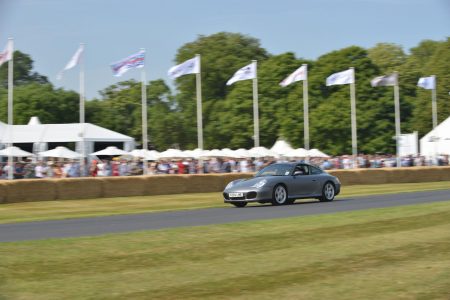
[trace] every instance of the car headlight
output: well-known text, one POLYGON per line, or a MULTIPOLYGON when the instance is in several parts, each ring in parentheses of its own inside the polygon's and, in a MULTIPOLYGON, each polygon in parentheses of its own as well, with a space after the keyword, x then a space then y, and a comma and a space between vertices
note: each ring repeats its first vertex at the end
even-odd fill
POLYGON ((226 187, 224 188, 226 189, 230 188, 234 185, 234 181, 233 181, 229 183, 228 183, 226 187))
POLYGON ((267 182, 267 180, 263 179, 265 180, 262 180, 253 185, 252 187, 256 188, 260 188, 264 186, 267 182))

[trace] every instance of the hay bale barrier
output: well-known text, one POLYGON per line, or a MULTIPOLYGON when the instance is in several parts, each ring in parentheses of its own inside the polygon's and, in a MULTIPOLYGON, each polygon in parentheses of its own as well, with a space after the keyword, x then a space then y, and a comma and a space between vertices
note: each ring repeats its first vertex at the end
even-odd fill
POLYGON ((99 198, 104 197, 103 191, 102 182, 99 178, 67 178, 63 179, 55 179, 51 180, 54 181, 56 186, 57 198, 59 200, 82 199, 86 199, 99 198))
POLYGON ((49 179, 24 179, 18 180, 6 181, 4 184, 6 188, 6 198, 2 203, 17 203, 22 202, 43 201, 56 200, 56 181, 49 179))
MULTIPOLYGON (((160 175, 117 177, 77 178, 53 179, 27 179, 10 181, 6 180, 0 181, 0 203, 12 203, 34 201, 41 201, 100 198, 173 194, 215 192, 221 192, 230 180, 253 177, 253 173, 229 173, 225 174, 204 174, 182 175, 160 175)), ((450 167, 421 167, 399 168, 340 170, 329 170, 330 174, 337 176, 344 186, 352 185, 398 183, 413 183, 443 181, 450 181, 450 167)))

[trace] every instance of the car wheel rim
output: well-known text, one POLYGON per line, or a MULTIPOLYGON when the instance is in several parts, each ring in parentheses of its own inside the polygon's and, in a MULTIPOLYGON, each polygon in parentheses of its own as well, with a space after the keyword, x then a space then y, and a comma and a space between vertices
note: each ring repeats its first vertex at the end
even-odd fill
POLYGON ((286 190, 281 186, 280 186, 276 188, 275 193, 275 199, 277 203, 282 204, 286 201, 286 190))
POLYGON ((325 195, 327 199, 332 199, 334 196, 334 187, 330 184, 328 183, 325 187, 325 195))

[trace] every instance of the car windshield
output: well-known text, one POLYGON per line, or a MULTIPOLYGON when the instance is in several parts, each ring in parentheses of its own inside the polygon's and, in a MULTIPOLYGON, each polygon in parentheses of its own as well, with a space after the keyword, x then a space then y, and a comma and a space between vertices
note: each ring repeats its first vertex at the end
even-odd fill
POLYGON ((259 171, 255 176, 255 177, 274 176, 286 176, 290 174, 292 170, 293 166, 292 165, 284 164, 274 164, 266 167, 259 171))

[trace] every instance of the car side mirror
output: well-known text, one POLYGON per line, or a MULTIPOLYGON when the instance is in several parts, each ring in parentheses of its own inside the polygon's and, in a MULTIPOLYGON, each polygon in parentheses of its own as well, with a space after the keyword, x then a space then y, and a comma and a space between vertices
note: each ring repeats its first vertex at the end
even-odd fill
POLYGON ((302 175, 304 174, 300 171, 295 171, 293 175, 293 176, 302 175))

